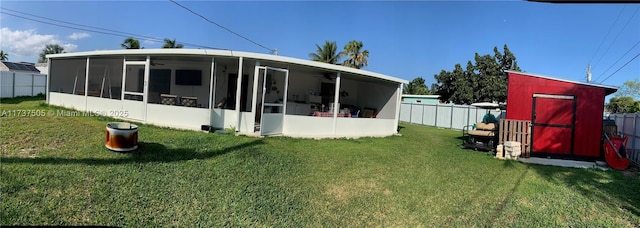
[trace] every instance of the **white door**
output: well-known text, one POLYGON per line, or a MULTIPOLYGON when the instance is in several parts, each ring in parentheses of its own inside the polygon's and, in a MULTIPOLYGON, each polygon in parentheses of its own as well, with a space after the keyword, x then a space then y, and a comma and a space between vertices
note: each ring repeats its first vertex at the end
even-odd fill
POLYGON ((123 115, 130 119, 144 121, 146 116, 146 102, 147 100, 145 94, 147 83, 148 74, 149 74, 147 61, 125 61, 123 72, 124 76, 123 85, 123 93, 122 97, 123 107, 123 115))
POLYGON ((258 67, 259 72, 262 74, 262 86, 261 91, 262 97, 261 101, 262 105, 260 123, 260 136, 283 134, 284 117, 287 101, 288 77, 288 70, 284 69, 265 67, 258 67))

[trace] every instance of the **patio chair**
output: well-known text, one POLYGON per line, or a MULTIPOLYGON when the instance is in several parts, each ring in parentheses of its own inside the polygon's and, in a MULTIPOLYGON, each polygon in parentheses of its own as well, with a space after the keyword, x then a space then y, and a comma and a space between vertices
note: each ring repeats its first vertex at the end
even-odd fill
POLYGON ((197 107, 197 97, 182 97, 181 104, 186 107, 197 107))
POLYGON ((177 97, 176 95, 166 94, 161 94, 161 103, 165 105, 176 105, 177 103, 177 97))

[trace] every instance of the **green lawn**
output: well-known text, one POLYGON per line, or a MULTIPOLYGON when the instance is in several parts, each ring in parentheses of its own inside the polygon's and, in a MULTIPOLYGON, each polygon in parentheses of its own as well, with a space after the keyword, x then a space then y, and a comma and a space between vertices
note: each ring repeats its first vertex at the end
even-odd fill
POLYGON ((6 113, 0 118, 1 166, 0 173, 1 225, 105 225, 135 227, 144 226, 260 226, 293 227, 307 226, 350 227, 390 226, 395 227, 435 226, 564 227, 640 227, 640 174, 541 166, 495 159, 484 153, 459 148, 461 132, 414 125, 402 124, 399 137, 327 140, 294 139, 281 137, 259 138, 176 130, 143 125, 139 129, 140 148, 132 153, 115 153, 104 148, 104 126, 110 119, 99 117, 25 117, 13 115, 10 110, 63 110, 58 107, 44 106, 42 98, 2 99, 0 111, 6 113))

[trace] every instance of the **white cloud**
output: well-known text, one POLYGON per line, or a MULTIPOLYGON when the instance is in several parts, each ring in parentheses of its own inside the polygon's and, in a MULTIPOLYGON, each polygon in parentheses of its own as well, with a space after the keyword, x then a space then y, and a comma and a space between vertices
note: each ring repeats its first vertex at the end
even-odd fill
POLYGON ((145 39, 141 42, 144 44, 151 45, 158 44, 159 42, 155 40, 145 39))
POLYGON ((77 50, 77 45, 69 43, 66 43, 56 38, 56 35, 46 34, 38 34, 35 29, 23 30, 12 30, 6 27, 0 28, 0 48, 10 54, 10 60, 12 56, 18 56, 27 57, 31 59, 37 60, 38 57, 43 48, 48 44, 57 44, 63 47, 65 52, 71 52, 77 50))
POLYGON ((90 37, 90 34, 86 33, 74 33, 70 35, 69 34, 68 38, 74 40, 83 39, 81 38, 86 38, 90 37))

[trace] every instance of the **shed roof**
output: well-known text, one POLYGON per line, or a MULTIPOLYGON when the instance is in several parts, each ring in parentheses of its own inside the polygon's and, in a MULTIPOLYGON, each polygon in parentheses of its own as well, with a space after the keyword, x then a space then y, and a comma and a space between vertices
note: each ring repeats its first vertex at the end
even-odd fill
POLYGON ((616 92, 618 89, 618 87, 609 85, 598 84, 592 83, 582 82, 563 79, 547 76, 539 74, 522 72, 507 70, 504 72, 523 75, 535 77, 552 80, 570 83, 583 85, 601 88, 605 88, 605 95, 609 95, 616 92))
POLYGON ((51 58, 53 59, 75 57, 120 55, 168 55, 201 56, 209 56, 240 57, 251 59, 274 61, 324 69, 338 72, 342 72, 371 77, 398 83, 408 84, 407 80, 402 79, 382 74, 353 68, 337 65, 301 59, 289 57, 266 54, 236 51, 226 50, 196 49, 175 49, 168 48, 164 49, 133 49, 111 50, 106 50, 83 52, 53 54, 47 55, 47 58, 51 58))

